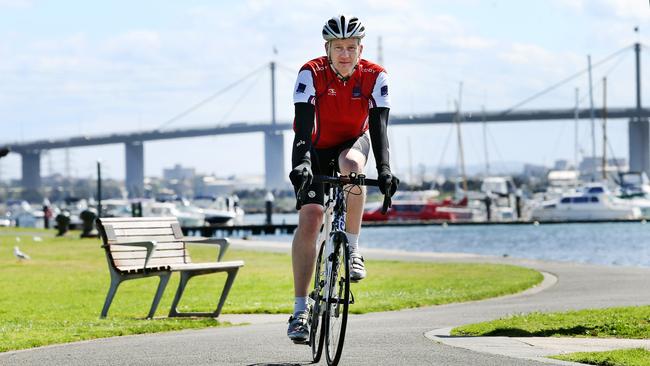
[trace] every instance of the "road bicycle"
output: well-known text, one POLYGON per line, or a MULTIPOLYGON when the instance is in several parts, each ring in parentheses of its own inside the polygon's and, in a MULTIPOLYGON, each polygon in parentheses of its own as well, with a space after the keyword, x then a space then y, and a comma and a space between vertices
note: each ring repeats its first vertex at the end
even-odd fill
MULTIPOLYGON (((378 186, 378 181, 374 179, 367 179, 365 175, 352 173, 348 176, 338 176, 334 174, 327 176, 320 175, 313 178, 314 182, 325 184, 326 200, 325 198, 323 223, 317 239, 318 253, 315 269, 313 290, 309 295, 311 304, 309 316, 310 330, 309 344, 311 348, 313 361, 319 362, 325 347, 327 364, 331 366, 338 364, 342 353, 346 330, 349 305, 354 303, 354 297, 350 290, 350 268, 348 240, 345 231, 346 205, 346 194, 361 194, 361 186, 378 186)), ((384 215, 392 203, 388 193, 384 198, 382 211, 384 215)), ((298 199, 301 200, 305 190, 304 183, 298 191, 298 199)), ((386 192, 390 192, 389 186, 386 192)), ((307 176, 304 171, 303 177, 307 176)))

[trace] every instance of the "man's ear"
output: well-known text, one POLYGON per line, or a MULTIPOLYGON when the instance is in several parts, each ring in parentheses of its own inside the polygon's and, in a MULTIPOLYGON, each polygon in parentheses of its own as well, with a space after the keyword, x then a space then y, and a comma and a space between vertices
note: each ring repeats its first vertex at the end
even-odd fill
POLYGON ((361 44, 359 44, 359 57, 361 57, 363 50, 363 45, 361 44))

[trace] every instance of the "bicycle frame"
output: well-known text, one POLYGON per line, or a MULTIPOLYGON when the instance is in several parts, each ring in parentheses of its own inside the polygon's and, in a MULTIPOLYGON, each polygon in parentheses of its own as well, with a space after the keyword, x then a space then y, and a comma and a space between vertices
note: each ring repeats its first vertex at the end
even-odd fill
MULTIPOLYGON (((325 240, 324 256, 329 257, 335 252, 333 236, 339 233, 344 233, 346 216, 345 195, 343 189, 337 186, 330 186, 329 190, 328 199, 325 205, 323 230, 321 232, 324 237, 319 236, 317 243, 321 243, 325 240)), ((330 278, 332 261, 327 261, 325 276, 325 289, 330 289, 330 278)), ((329 305, 330 295, 329 291, 325 291, 325 300, 329 305)), ((347 245, 347 241, 344 243, 347 245)))
MULTIPOLYGON (((349 250, 347 237, 345 233, 346 225, 346 193, 350 194, 349 190, 345 187, 349 185, 358 186, 377 185, 377 181, 372 179, 366 179, 364 175, 357 175, 353 173, 349 176, 317 176, 318 181, 329 185, 324 205, 323 222, 316 241, 318 255, 314 277, 314 289, 310 295, 313 301, 310 316, 310 322, 312 326, 309 343, 312 349, 312 355, 315 363, 319 360, 325 344, 328 365, 337 365, 341 356, 347 326, 348 310, 349 305, 354 303, 354 297, 350 291, 349 262, 349 250)), ((390 205, 390 196, 384 196, 384 212, 390 205)), ((302 186, 298 191, 301 198, 302 186)))

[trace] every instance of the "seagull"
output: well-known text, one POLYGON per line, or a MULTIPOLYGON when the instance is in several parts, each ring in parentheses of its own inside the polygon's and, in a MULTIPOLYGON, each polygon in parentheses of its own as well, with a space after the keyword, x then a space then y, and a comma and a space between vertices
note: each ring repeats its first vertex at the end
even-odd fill
POLYGON ((31 259, 30 256, 25 253, 22 252, 18 247, 19 246, 14 246, 14 256, 20 260, 27 260, 31 259))

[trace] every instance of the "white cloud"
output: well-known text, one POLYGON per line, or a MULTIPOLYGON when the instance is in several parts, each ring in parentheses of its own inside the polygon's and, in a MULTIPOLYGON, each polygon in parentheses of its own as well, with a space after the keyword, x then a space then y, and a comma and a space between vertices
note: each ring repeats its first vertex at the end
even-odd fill
POLYGON ((538 45, 530 44, 514 43, 510 49, 504 52, 500 53, 500 59, 513 64, 519 64, 519 65, 535 63, 545 63, 552 60, 553 57, 551 53, 538 45))
POLYGON ((581 15, 586 13, 607 20, 615 20, 613 19, 640 21, 650 19, 650 4, 644 0, 556 0, 553 2, 558 6, 568 8, 581 15))
POLYGON ((162 42, 160 34, 154 31, 146 30, 134 30, 119 35, 107 41, 105 46, 107 51, 112 54, 122 57, 144 58, 148 58, 159 54, 162 44, 162 42))
POLYGON ((650 20, 650 4, 644 0, 598 0, 597 2, 603 7, 613 12, 619 18, 634 20, 650 20))
POLYGON ((461 36, 457 37, 449 38, 449 44, 461 49, 470 50, 480 50, 490 48, 496 45, 497 43, 496 41, 477 36, 461 36))
POLYGON ((33 4, 31 0, 0 0, 0 8, 4 7, 7 8, 28 8, 32 7, 33 4))

